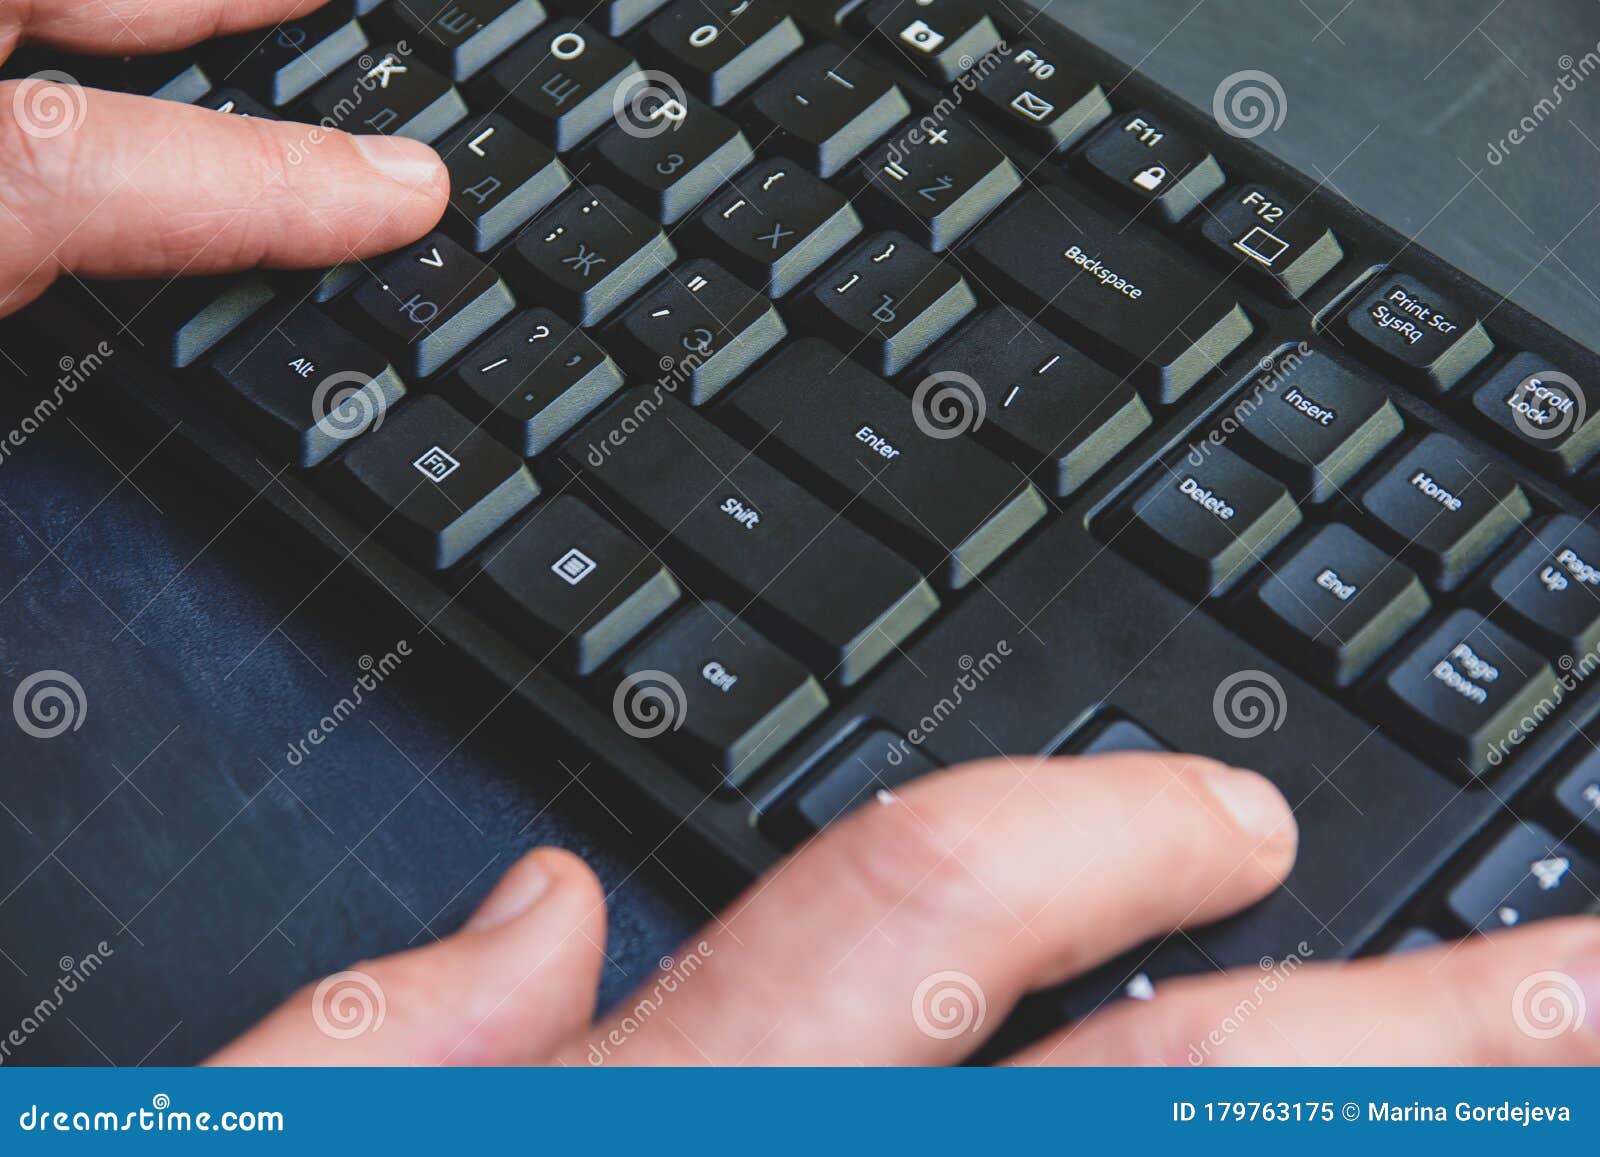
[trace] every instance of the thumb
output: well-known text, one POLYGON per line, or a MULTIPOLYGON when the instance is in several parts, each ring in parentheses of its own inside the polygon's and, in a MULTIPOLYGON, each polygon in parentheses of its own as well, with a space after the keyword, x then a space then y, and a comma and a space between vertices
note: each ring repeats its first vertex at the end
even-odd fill
POLYGON ((397 249, 434 227, 447 205, 449 174, 435 152, 423 143, 392 137, 358 137, 316 126, 228 115, 196 107, 31 78, 0 84, 0 228, 0 316, 34 299, 64 270, 90 277, 148 277, 180 273, 218 273, 254 267, 322 267, 397 249))
POLYGON ((265 1020, 208 1060, 211 1065, 516 1065, 541 1061, 567 1038, 587 1028, 593 1016, 605 930, 604 894, 598 881, 583 861, 564 851, 543 848, 524 857, 507 874, 458 933, 435 944, 367 962, 304 987, 265 1020))

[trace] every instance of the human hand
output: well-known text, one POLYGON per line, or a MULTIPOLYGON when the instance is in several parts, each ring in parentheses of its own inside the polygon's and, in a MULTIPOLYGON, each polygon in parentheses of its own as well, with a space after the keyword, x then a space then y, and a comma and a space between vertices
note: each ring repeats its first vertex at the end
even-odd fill
MULTIPOLYGON (((226 272, 254 267, 325 267, 394 250, 425 234, 441 217, 449 195, 449 174, 431 147, 401 138, 349 135, 294 123, 264 121, 168 102, 29 79, 0 84, 0 317, 33 301, 63 272, 104 279, 226 272)), ((122 55, 161 52, 302 15, 324 0, 0 0, 0 61, 26 39, 77 52, 122 55)))
MULTIPOLYGON (((304 989, 210 1061, 222 1065, 415 1064, 937 1065, 959 1062, 983 1042, 1022 995, 1073 977, 1156 936, 1217 920, 1262 898, 1281 882, 1294 860, 1298 828, 1284 799, 1266 779, 1198 758, 1126 754, 1040 762, 993 760, 930 775, 842 820, 765 876, 675 956, 675 964, 592 1025, 605 933, 605 897, 584 863, 561 850, 535 850, 510 871, 458 933, 435 944, 367 963, 304 989)), ((1600 1009, 1600 920, 1574 918, 1404 956, 1343 964, 1304 964, 1262 998, 1260 972, 1166 981, 1150 1002, 1124 1001, 1046 1039, 1012 1059, 1015 1064, 1600 1064, 1600 1034, 1592 1023, 1549 1038, 1528 1032, 1514 1010, 1514 993, 1535 972, 1566 973, 1600 1009), (1262 1005, 1257 1016, 1237 1016, 1246 1001, 1262 1005)))

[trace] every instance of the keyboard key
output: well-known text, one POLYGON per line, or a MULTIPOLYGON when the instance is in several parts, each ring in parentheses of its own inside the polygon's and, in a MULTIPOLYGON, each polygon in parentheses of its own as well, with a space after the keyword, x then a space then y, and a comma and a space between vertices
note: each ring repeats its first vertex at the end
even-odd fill
POLYGON ((761 448, 839 507, 848 504, 847 515, 872 523, 893 547, 936 574, 938 580, 955 589, 966 585, 996 561, 1045 515, 1046 507, 1040 493, 1011 467, 965 435, 934 437, 920 430, 906 397, 825 342, 809 338, 796 343, 744 383, 731 396, 732 415, 745 421, 761 439, 761 448))
POLYGON ((925 410, 935 422, 941 412, 940 391, 957 390, 944 397, 956 421, 975 403, 984 418, 972 433, 994 444, 1019 470, 1034 476, 1049 493, 1063 497, 1075 492, 1124 451, 1153 423, 1149 410, 1135 389, 1038 325, 1003 306, 985 311, 923 361, 904 383, 923 396, 925 410), (982 400, 973 397, 969 381, 976 385, 982 400))
POLYGON ((1420 927, 1411 927, 1399 934, 1384 950, 1385 955, 1398 955, 1408 952, 1440 946, 1445 942, 1437 933, 1429 929, 1420 927))
POLYGON ((760 292, 747 287, 710 260, 696 259, 676 268, 637 299, 617 320, 617 350, 641 379, 670 372, 689 385, 687 399, 693 405, 704 404, 778 346, 789 331, 770 301, 760 292))
POLYGON ((622 388, 624 377, 613 361, 586 333, 573 327, 549 309, 527 310, 477 344, 451 369, 442 388, 470 418, 481 419, 492 434, 527 458, 540 454, 622 388))
POLYGON ((1077 161, 1120 198, 1150 209, 1170 223, 1180 222, 1223 186, 1225 177, 1215 157, 1199 143, 1181 134, 1151 113, 1140 110, 1105 125, 1082 150, 1077 161))
POLYGON ((1532 531, 1526 545, 1490 575, 1475 601, 1488 613, 1551 657, 1581 657, 1600 646, 1600 530, 1568 514, 1549 516, 1532 531))
POLYGON ((404 0, 385 9, 404 31, 405 36, 437 68, 457 82, 464 82, 537 28, 545 19, 544 7, 536 0, 404 0))
POLYGON ((519 456, 506 449, 435 395, 404 402, 378 427, 357 440, 334 463, 330 487, 364 517, 374 520, 378 532, 419 565, 442 571, 454 565, 533 502, 541 491, 519 456))
POLYGON ((1446 393, 1488 356, 1495 346, 1478 320, 1432 288, 1403 275, 1388 272, 1377 275, 1370 290, 1345 314, 1345 328, 1357 342, 1357 349, 1376 363, 1409 383, 1433 393, 1446 393))
POLYGON ((449 170, 452 188, 451 205, 441 226, 474 252, 484 253, 504 241, 567 190, 572 182, 569 172, 550 149, 528 136, 501 114, 495 113, 466 122, 439 144, 438 149, 449 170))
POLYGON ((742 132, 731 120, 691 96, 681 101, 664 95, 665 91, 640 83, 621 113, 621 121, 602 135, 595 150, 602 180, 628 197, 664 224, 673 224, 695 210, 710 195, 754 159, 754 153, 742 132))
POLYGON ((898 57, 935 80, 952 81, 971 69, 974 63, 994 51, 1001 43, 1001 35, 993 21, 981 7, 966 0, 874 0, 866 8, 865 19, 898 57))
POLYGON ((1498 466, 1447 436, 1435 432, 1414 445, 1361 495, 1360 504, 1392 546, 1435 586, 1452 590, 1482 564, 1531 514, 1531 505, 1517 481, 1498 466))
POLYGON ((809 304, 823 326, 838 343, 877 372, 890 377, 902 371, 976 308, 976 299, 955 261, 934 255, 899 232, 889 232, 864 240, 822 277, 811 292, 809 304))
POLYGON ((494 271, 444 235, 435 233, 390 258, 349 297, 346 310, 356 324, 372 333, 379 344, 397 358, 403 373, 410 378, 424 379, 438 372, 515 308, 515 299, 494 271))
POLYGON ((774 298, 788 294, 863 231, 860 216, 843 194, 786 158, 764 160, 730 182, 726 190, 712 199, 699 218, 701 230, 720 259, 747 282, 760 287, 774 298))
POLYGON ((467 116, 466 102, 448 78, 394 44, 381 45, 340 69, 307 99, 307 106, 318 123, 339 125, 348 131, 399 136, 432 143, 467 116), (352 93, 364 94, 352 113, 352 93))
POLYGON ((1008 158, 983 135, 953 119, 941 125, 900 138, 868 154, 862 162, 867 190, 882 218, 937 252, 948 249, 1002 204, 1022 183, 1021 174, 1008 158))
MULTIPOLYGON (((568 464, 613 507, 632 513, 616 515, 644 541, 659 542, 665 534, 692 590, 721 590, 741 612, 792 643, 800 657, 824 677, 846 686, 856 683, 900 646, 938 607, 938 598, 911 565, 827 508, 771 466, 674 398, 661 398, 658 407, 620 444, 591 445, 581 432, 567 452, 568 464)), ((629 396, 646 402, 654 396, 647 387, 629 396)), ((626 397, 618 410, 629 410, 626 397)))
POLYGON ((1592 404, 1584 385, 1533 353, 1521 353, 1508 362, 1473 396, 1474 406, 1507 436, 1505 440, 1520 447, 1541 469, 1569 477, 1589 465, 1600 451, 1600 421, 1591 421, 1592 404))
POLYGON ((1248 610, 1254 628, 1272 637, 1278 652, 1295 661, 1316 678, 1335 687, 1347 687, 1363 676, 1400 638, 1427 615, 1432 603, 1418 576, 1346 526, 1330 523, 1317 531, 1265 577, 1255 589, 1248 610))
POLYGON ((1556 802, 1573 823, 1580 825, 1593 836, 1600 837, 1600 762, 1593 753, 1593 749, 1589 749, 1580 762, 1564 775, 1555 791, 1556 802))
POLYGON ((563 154, 612 120, 614 96, 625 79, 640 71, 639 65, 625 50, 587 24, 572 20, 558 20, 545 25, 486 69, 477 80, 485 95, 484 103, 507 113, 563 154))
POLYGON ((1110 103, 1102 87, 1074 73, 1053 51, 1034 41, 1025 41, 980 82, 977 93, 986 102, 991 117, 1038 151, 1050 155, 1075 143, 1113 115, 1110 103))
POLYGON ((1092 725, 1087 734, 1070 742, 1064 754, 1085 756, 1126 752, 1171 753, 1173 749, 1131 719, 1115 718, 1092 725))
MULTIPOLYGON (((72 73, 86 86, 150 97, 178 103, 197 104, 209 93, 213 82, 206 70, 187 53, 175 52, 127 57, 76 57, 71 61, 72 73)), ((217 73, 219 81, 228 79, 225 74, 217 73)))
POLYGON ((678 0, 652 20, 647 31, 652 42, 667 59, 669 72, 690 86, 700 98, 719 108, 736 98, 804 45, 802 33, 780 0, 678 0))
POLYGON ((340 327, 314 306, 301 306, 284 317, 257 317, 216 349, 208 362, 209 376, 224 389, 224 404, 232 403, 246 433, 272 452, 305 469, 320 464, 344 443, 370 429, 407 391, 386 357, 340 327))
POLYGON ((1594 890, 1600 889, 1600 871, 1594 863, 1564 847, 1552 833, 1537 825, 1519 820, 1478 858, 1448 894, 1447 903, 1452 914, 1471 929, 1487 932, 1550 918, 1600 911, 1594 890))
POLYGON ((550 650, 562 667, 582 677, 594 673, 637 638, 679 600, 681 589, 659 559, 631 536, 622 532, 575 497, 562 494, 541 507, 503 542, 490 549, 469 590, 495 622, 528 642, 540 659, 550 650))
POLYGON ((1526 736, 1524 720, 1545 718, 1549 712, 1539 707, 1552 698, 1556 686, 1552 669, 1539 655, 1505 631, 1471 611, 1459 610, 1450 614, 1385 675, 1374 693, 1377 709, 1395 726, 1410 736, 1447 769, 1476 777, 1503 763, 1526 736))
POLYGON ((1152 401, 1168 405, 1184 395, 1251 335, 1254 326, 1217 278, 1149 230, 1123 229, 1061 190, 1030 191, 977 232, 967 254, 978 278, 1013 303, 1041 315, 1093 358, 1148 387, 1152 401))
POLYGON ((663 7, 669 0, 545 0, 550 9, 573 16, 580 16, 613 37, 620 37, 628 33, 663 7))
POLYGON ((225 87, 214 91, 196 103, 201 107, 232 115, 267 120, 279 119, 270 109, 239 89, 231 87, 225 87))
POLYGON ((596 325, 671 266, 677 251, 658 225, 613 192, 599 187, 576 190, 544 214, 536 226, 523 233, 513 250, 521 262, 521 273, 535 297, 586 327, 596 325))
POLYGON ((835 45, 825 44, 806 50, 760 87, 750 104, 757 131, 753 134, 765 151, 795 157, 826 179, 832 177, 910 114, 910 106, 900 89, 882 72, 835 45))
POLYGON ((94 283, 91 291, 118 322, 117 336, 131 335, 145 355, 170 368, 181 369, 191 366, 275 298, 267 283, 255 276, 220 275, 177 279, 94 283))
POLYGON ((1267 185, 1251 184, 1236 189, 1213 206, 1202 222, 1202 235, 1224 259, 1237 262, 1244 274, 1259 286, 1286 303, 1299 300, 1333 270, 1343 258, 1343 248, 1331 230, 1317 217, 1315 208, 1297 204, 1267 185))
POLYGON ((879 792, 890 792, 904 784, 939 769, 937 765, 902 736, 880 726, 862 728, 808 773, 799 790, 773 815, 773 827, 791 842, 798 842, 830 825, 857 808, 872 802, 879 792))
POLYGON ((780 649, 718 604, 704 604, 684 611, 626 661, 613 701, 613 710, 623 731, 645 740, 659 737, 682 753, 675 766, 707 790, 736 790, 826 709, 828 699, 815 678, 780 649))
POLYGON ((1327 355, 1300 347, 1281 351, 1247 386, 1233 412, 1239 416, 1237 449, 1244 455, 1290 484, 1296 493, 1318 503, 1329 501, 1401 434, 1404 422, 1384 388, 1327 355))
POLYGON ((1221 446, 1207 446, 1199 464, 1187 459, 1170 468, 1159 464, 1154 478, 1132 505, 1132 520, 1118 540, 1159 574, 1195 597, 1224 594, 1300 526, 1302 515, 1285 486, 1221 446))
POLYGON ((280 110, 327 80, 369 46, 367 35, 348 8, 334 4, 318 8, 266 31, 253 31, 225 38, 207 47, 206 56, 218 80, 237 85, 280 110))

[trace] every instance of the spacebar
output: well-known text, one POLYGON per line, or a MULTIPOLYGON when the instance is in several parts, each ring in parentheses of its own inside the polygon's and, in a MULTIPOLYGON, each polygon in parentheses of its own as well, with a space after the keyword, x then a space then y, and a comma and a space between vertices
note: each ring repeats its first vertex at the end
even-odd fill
POLYGON ((981 280, 1003 299, 1047 316, 1092 356, 1138 382, 1154 403, 1171 404, 1188 391, 1252 335, 1253 325, 1233 296, 1228 278, 1204 270, 1167 239, 1137 222, 1121 227, 1058 188, 1032 191, 977 233, 970 246, 970 259, 981 280))
POLYGON ((1298 810, 1301 851, 1287 887, 1236 919, 1194 933, 1207 954, 1228 967, 1300 950, 1302 941, 1321 959, 1351 953, 1396 911, 1482 819, 1489 793, 1465 793, 1336 703, 1116 554, 1100 550, 1084 527, 1059 520, 882 673, 856 707, 899 733, 918 735, 920 751, 936 764, 1053 751, 1101 709, 1132 719, 1176 751, 1206 755, 1268 775, 1298 810), (1233 720, 1233 734, 1224 731, 1212 709, 1219 686, 1228 680, 1265 686, 1275 709, 1287 711, 1277 731, 1233 720), (970 671, 984 676, 959 691, 959 706, 945 719, 936 708, 970 671), (1062 559, 1093 559, 1085 566, 1062 567, 1062 559))

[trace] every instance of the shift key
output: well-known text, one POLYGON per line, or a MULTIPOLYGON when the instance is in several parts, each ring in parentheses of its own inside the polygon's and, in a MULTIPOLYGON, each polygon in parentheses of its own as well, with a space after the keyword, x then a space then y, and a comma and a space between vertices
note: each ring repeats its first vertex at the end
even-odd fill
POLYGON ((763 456, 770 456, 849 516, 868 525, 894 547, 956 589, 967 585, 1018 541, 1047 512, 1043 497, 1023 474, 972 439, 964 429, 936 426, 918 404, 826 342, 811 338, 797 343, 734 391, 731 417, 746 425, 763 456))
POLYGON ((996 289, 1002 298, 1046 314, 1090 355, 1138 382, 1159 405, 1179 400, 1253 333, 1253 324, 1232 296, 1229 281, 1201 268, 1164 238, 1150 230, 1123 229, 1061 190, 1051 189, 1031 192, 976 235, 969 254, 980 280, 996 289))

